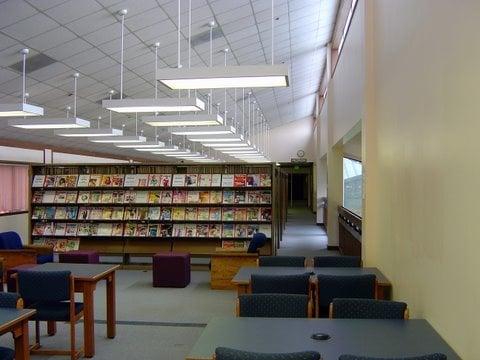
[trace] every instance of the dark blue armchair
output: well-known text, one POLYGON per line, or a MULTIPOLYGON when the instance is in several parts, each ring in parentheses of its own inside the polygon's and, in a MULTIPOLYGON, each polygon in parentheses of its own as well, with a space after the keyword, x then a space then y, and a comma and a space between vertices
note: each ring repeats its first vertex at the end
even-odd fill
MULTIPOLYGON (((23 304, 22 300, 17 293, 0 293, 0 308, 22 308, 23 304)), ((0 359, 5 360, 13 360, 15 356, 15 353, 13 349, 5 347, 0 347, 0 359)))
POLYGON ((313 317, 313 302, 308 297, 308 295, 294 294, 244 294, 238 296, 237 303, 237 316, 242 317, 269 317, 292 318, 298 318, 313 317))

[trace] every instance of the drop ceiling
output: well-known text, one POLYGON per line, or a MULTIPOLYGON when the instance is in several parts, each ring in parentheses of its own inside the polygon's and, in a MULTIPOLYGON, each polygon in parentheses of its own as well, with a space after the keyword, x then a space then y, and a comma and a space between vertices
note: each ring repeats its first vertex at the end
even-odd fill
MULTIPOLYGON (((108 123, 108 113, 101 109, 100 100, 106 98, 109 90, 119 88, 120 33, 119 10, 126 8, 124 91, 126 97, 137 98, 154 97, 154 43, 159 41, 159 68, 175 67, 177 63, 177 1, 157 0, 0 0, 0 103, 17 102, 21 95, 21 74, 10 67, 20 61, 19 49, 26 47, 30 48, 29 58, 42 54, 38 59, 54 59, 34 64, 36 68, 28 73, 27 90, 30 95, 29 102, 42 105, 49 117, 63 116, 65 107, 73 104, 73 72, 79 72, 77 115, 85 119, 94 120, 101 116, 104 128, 108 123)), ((290 86, 285 88, 253 90, 253 96, 268 122, 274 127, 313 115, 315 96, 325 64, 326 45, 332 38, 339 0, 275 0, 275 15, 274 58, 276 63, 284 62, 290 66, 290 86)), ((271 0, 192 0, 192 40, 191 67, 209 66, 208 22, 214 19, 218 26, 214 35, 214 65, 223 66, 223 48, 229 48, 228 63, 234 65, 271 64, 271 0)), ((128 156, 133 151, 115 148, 106 144, 92 144, 84 139, 67 139, 54 136, 51 130, 30 131, 8 127, 5 121, 0 121, 0 138, 68 147, 75 149, 86 149, 102 153, 128 156)), ((188 0, 182 0, 181 33, 181 64, 188 67, 188 0)), ((136 117, 113 114, 113 124, 116 128, 124 124, 127 134, 134 135, 136 117)), ((228 118, 234 115, 234 91, 230 90, 227 99, 228 118)), ((237 120, 242 121, 242 90, 237 90, 237 120)), ((177 96, 179 94, 159 85, 159 96, 177 96)), ((139 125, 150 141, 154 135, 154 129, 146 125, 139 125)), ((214 92, 214 103, 223 101, 223 89, 214 92)))

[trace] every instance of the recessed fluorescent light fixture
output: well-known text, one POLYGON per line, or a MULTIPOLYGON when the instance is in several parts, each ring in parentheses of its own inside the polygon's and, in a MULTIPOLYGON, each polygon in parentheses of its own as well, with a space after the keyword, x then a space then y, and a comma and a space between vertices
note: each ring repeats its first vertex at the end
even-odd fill
POLYGON ((146 116, 142 116, 142 121, 150 126, 159 127, 186 126, 202 126, 223 125, 223 118, 219 114, 197 113, 192 114, 168 115, 146 116))
POLYGON ((163 152, 169 152, 176 151, 178 150, 178 146, 172 145, 168 146, 167 146, 160 148, 156 149, 152 149, 146 150, 138 149, 138 151, 152 151, 156 153, 154 154, 160 154, 163 152))
POLYGON ((44 108, 25 103, 20 103, 18 104, 0 104, 0 117, 13 117, 28 116, 26 117, 35 116, 44 116, 44 108))
POLYGON ((289 83, 289 70, 287 65, 281 64, 276 65, 257 65, 233 66, 202 68, 179 68, 157 69, 157 80, 169 88, 174 90, 189 89, 246 88, 273 87, 287 87, 289 83))
POLYGON ((89 141, 97 143, 141 143, 146 142, 146 137, 142 136, 108 136, 110 137, 90 138, 88 139, 89 141))
POLYGON ((247 154, 257 154, 259 153, 255 150, 226 150, 228 151, 223 151, 223 153, 228 154, 234 154, 238 155, 247 154))
POLYGON ((121 148, 128 148, 143 149, 148 148, 146 149, 164 148, 165 144, 163 142, 155 141, 146 142, 148 141, 139 144, 119 143, 114 143, 115 146, 121 148))
POLYGON ((102 100, 102 107, 115 112, 122 113, 142 113, 165 112, 176 112, 199 111, 204 110, 205 106, 204 102, 197 98, 162 98, 158 99, 124 99, 102 100))
POLYGON ((124 131, 120 129, 110 128, 82 128, 84 129, 61 130, 55 130, 55 135, 67 137, 96 137, 117 136, 122 136, 124 131))
POLYGON ((195 126, 193 127, 175 127, 170 130, 172 134, 177 135, 184 135, 188 136, 195 135, 217 135, 234 134, 236 131, 234 127, 228 126, 195 126))
POLYGON ((241 142, 244 140, 242 135, 240 134, 220 134, 216 135, 214 134, 212 135, 192 135, 187 138, 189 141, 196 142, 208 143, 212 142, 214 143, 219 142, 223 143, 224 142, 241 142))
POLYGON ((158 151, 152 152, 154 154, 167 156, 170 155, 185 155, 190 153, 190 150, 183 150, 179 149, 175 151, 163 152, 156 152, 158 151))
POLYGON ((14 127, 26 129, 62 129, 81 128, 90 126, 90 122, 86 120, 74 117, 72 118, 56 118, 50 119, 46 118, 34 119, 13 119, 9 120, 8 124, 14 127))
POLYGON ((212 147, 217 150, 225 150, 229 148, 246 148, 250 146, 249 144, 241 142, 235 143, 210 143, 206 142, 208 143, 203 143, 203 146, 208 147, 212 147))

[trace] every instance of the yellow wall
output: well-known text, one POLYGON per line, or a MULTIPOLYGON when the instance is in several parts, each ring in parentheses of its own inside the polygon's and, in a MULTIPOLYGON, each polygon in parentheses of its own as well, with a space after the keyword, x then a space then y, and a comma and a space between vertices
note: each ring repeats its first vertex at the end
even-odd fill
POLYGON ((480 240, 479 215, 480 193, 479 189, 480 169, 479 163, 480 145, 478 138, 480 130, 480 47, 479 37, 480 1, 424 0, 380 1, 372 0, 367 2, 366 17, 367 65, 366 104, 364 129, 365 207, 363 234, 365 265, 378 267, 392 280, 394 298, 406 301, 414 317, 426 318, 464 360, 480 360, 480 240))
POLYGON ((29 226, 29 216, 28 212, 23 214, 11 215, 0 216, 0 232, 11 231, 15 231, 19 234, 22 239, 22 243, 28 243, 29 236, 28 232, 29 226))

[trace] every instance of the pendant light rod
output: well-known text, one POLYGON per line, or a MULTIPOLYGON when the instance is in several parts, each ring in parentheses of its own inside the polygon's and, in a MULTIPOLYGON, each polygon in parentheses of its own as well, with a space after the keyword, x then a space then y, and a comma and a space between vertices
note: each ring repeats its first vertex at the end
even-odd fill
POLYGON ((274 65, 274 0, 271 0, 271 64, 274 65))
MULTIPOLYGON (((112 112, 113 111, 109 110, 109 127, 112 128, 112 112)), ((112 97, 115 92, 113 89, 109 91, 109 99, 112 100, 112 97)))
POLYGON ((243 87, 242 92, 242 131, 245 138, 245 90, 243 87))
POLYGON ((67 120, 69 117, 69 113, 71 109, 71 107, 70 106, 66 106, 65 111, 66 109, 66 116, 67 120))
MULTIPOLYGON (((213 66, 213 28, 216 26, 215 21, 213 21, 213 20, 209 22, 210 31, 209 31, 210 51, 210 56, 209 67, 212 68, 213 66)), ((210 114, 212 113, 213 97, 213 90, 214 89, 210 88, 210 114)))
POLYGON ((180 68, 181 68, 181 60, 180 56, 181 47, 180 43, 181 39, 181 35, 180 31, 181 25, 181 0, 179 0, 177 1, 178 7, 178 20, 177 43, 177 67, 180 68))
POLYGON ((121 16, 121 48, 120 69, 120 99, 123 99, 123 76, 124 56, 124 26, 125 16, 128 12, 128 10, 126 9, 122 9, 119 13, 121 16))
POLYGON ((155 95, 155 99, 158 99, 158 81, 156 80, 158 68, 158 49, 160 45, 160 42, 156 42, 154 45, 155 51, 155 76, 154 83, 155 95))
POLYGON ((138 113, 135 113, 135 134, 137 137, 138 133, 138 113))
MULTIPOLYGON (((189 0, 189 4, 188 21, 188 67, 190 70, 191 66, 191 37, 192 17, 192 2, 193 1, 189 0)), ((191 95, 191 91, 189 88, 188 90, 188 95, 189 99, 191 95)))
POLYGON ((74 82, 74 105, 73 109, 74 113, 74 118, 78 117, 77 116, 77 84, 79 76, 79 73, 75 73, 73 74, 74 82))
MULTIPOLYGON (((224 105, 225 121, 227 121, 227 90, 228 89, 224 88, 224 105)), ((223 50, 224 54, 224 65, 226 68, 227 64, 227 55, 229 51, 228 47, 223 50)))
POLYGON ((22 68, 22 103, 26 103, 26 58, 29 53, 29 49, 27 48, 25 48, 20 51, 20 52, 22 55, 22 63, 23 61, 22 68))

